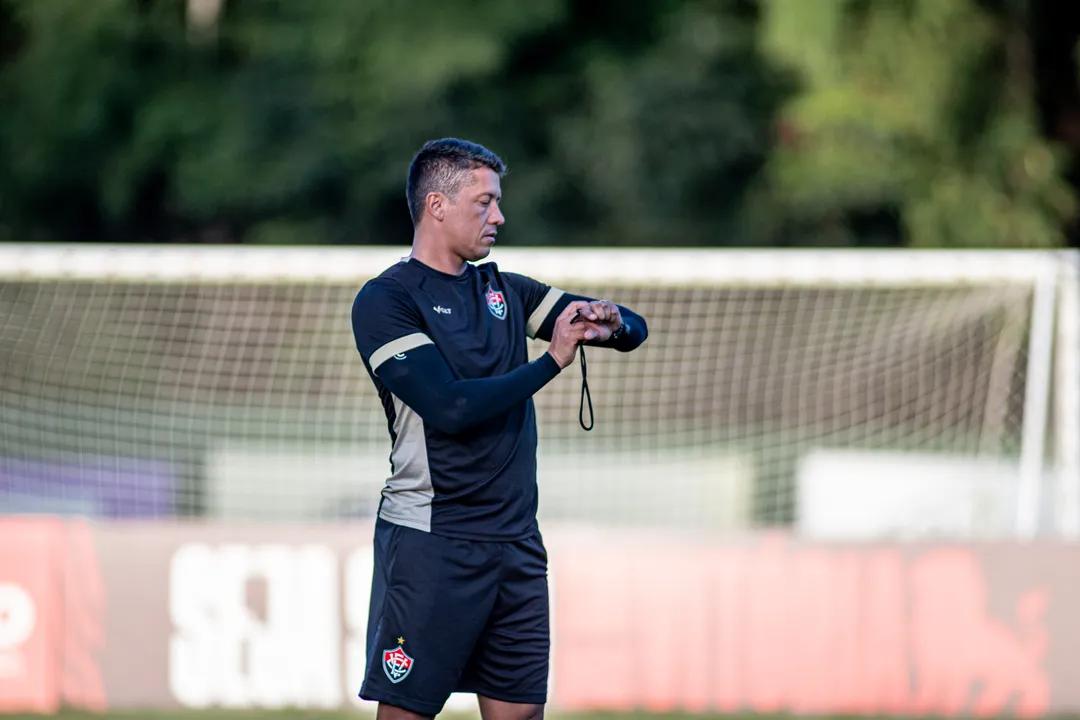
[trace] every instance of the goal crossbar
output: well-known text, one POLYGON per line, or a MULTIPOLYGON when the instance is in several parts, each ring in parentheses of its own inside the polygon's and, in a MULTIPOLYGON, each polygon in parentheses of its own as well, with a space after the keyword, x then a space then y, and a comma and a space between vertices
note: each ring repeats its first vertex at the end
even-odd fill
MULTIPOLYGON (((592 248, 507 248, 497 248, 490 257, 504 266, 550 281, 683 287, 723 285, 732 287, 815 286, 937 286, 974 283, 1031 283, 1061 272, 1064 253, 1024 251, 852 250, 592 248)), ((407 254, 407 248, 394 246, 349 247, 133 245, 60 245, 0 244, 0 281, 67 280, 170 283, 355 281, 372 277, 407 254)))

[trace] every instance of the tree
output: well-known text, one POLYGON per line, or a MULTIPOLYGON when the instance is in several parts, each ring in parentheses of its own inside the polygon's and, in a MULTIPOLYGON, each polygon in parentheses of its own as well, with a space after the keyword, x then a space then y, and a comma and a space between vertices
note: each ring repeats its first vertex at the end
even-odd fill
POLYGON ((1037 125, 1025 3, 1009 0, 651 0, 629 11, 623 0, 477 0, 464 7, 444 0, 93 0, 0 0, 0 238, 24 240, 312 243, 407 243, 412 234, 403 192, 407 163, 424 140, 453 135, 485 143, 505 158, 512 169, 505 183, 507 227, 499 239, 512 244, 874 244, 1028 246, 1060 244, 1062 223, 1074 215, 1074 193, 1062 177, 1062 154, 1037 125))
POLYGON ((403 195, 405 169, 412 154, 427 138, 454 135, 476 139, 505 156, 513 170, 507 181, 508 241, 522 243, 738 242, 734 221, 746 186, 768 156, 770 117, 781 97, 781 80, 759 62, 755 45, 756 3, 658 0, 628 11, 617 0, 537 0, 524 5, 485 0, 463 9, 440 0, 321 0, 317 3, 245 0, 190 4, 190 0, 2 0, 23 43, 0 69, 0 100, 19 111, 0 116, 0 148, 10 160, 0 171, 0 219, 18 239, 297 242, 406 242, 411 232, 403 195))
POLYGON ((398 5, 385 1, 324 0, 318 4, 252 0, 232 0, 221 7, 215 34, 189 33, 185 2, 174 0, 104 0, 76 4, 63 0, 7 0, 3 6, 23 46, 0 69, 0 102, 18 110, 0 115, 0 150, 7 159, 0 171, 0 219, 19 240, 186 240, 319 242, 380 240, 376 213, 391 176, 400 196, 408 153, 415 149, 418 126, 451 78, 488 71, 519 27, 533 28, 556 3, 534 2, 529 12, 511 11, 495 1, 477 8, 489 22, 476 23, 438 2, 423 3, 431 24, 415 27, 398 5))
POLYGON ((512 169, 506 203, 511 221, 507 234, 514 242, 570 244, 735 245, 744 243, 739 211, 750 183, 764 165, 772 145, 771 119, 793 85, 787 74, 763 61, 757 45, 757 2, 653 2, 636 5, 632 14, 618 0, 569 2, 569 13, 516 49, 507 65, 494 77, 457 87, 451 95, 452 124, 476 129, 478 136, 494 138, 507 150, 512 169))
POLYGON ((771 158, 766 185, 756 201, 759 232, 783 242, 813 241, 831 244, 857 244, 876 231, 876 242, 931 246, 1039 247, 1063 244, 1062 224, 1075 213, 1075 195, 1063 178, 1064 154, 1041 136, 1034 100, 1033 75, 1022 3, 982 3, 971 0, 829 0, 810 4, 795 0, 768 0, 765 27, 770 54, 800 69, 804 91, 781 112, 785 139, 771 158), (873 229, 859 233, 859 220, 877 218, 873 229))

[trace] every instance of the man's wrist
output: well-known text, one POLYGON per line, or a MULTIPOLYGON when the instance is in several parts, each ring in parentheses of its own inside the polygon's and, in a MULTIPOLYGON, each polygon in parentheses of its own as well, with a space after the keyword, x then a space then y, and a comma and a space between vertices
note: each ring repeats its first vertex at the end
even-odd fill
POLYGON ((623 337, 629 332, 629 328, 628 324, 624 321, 622 321, 619 327, 614 331, 612 333, 609 339, 612 341, 616 341, 623 337))
POLYGON ((546 350, 541 357, 537 359, 537 362, 546 367, 549 371, 553 371, 552 376, 559 374, 563 368, 550 350, 546 350))

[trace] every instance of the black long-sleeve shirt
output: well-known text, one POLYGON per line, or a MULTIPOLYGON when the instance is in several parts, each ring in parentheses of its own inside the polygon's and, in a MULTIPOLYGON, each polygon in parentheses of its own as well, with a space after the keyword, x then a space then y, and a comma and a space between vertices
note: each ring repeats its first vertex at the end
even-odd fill
MULTIPOLYGON (((532 396, 561 371, 549 353, 528 362, 526 338, 550 340, 556 318, 571 301, 583 299, 516 273, 499 273, 494 263, 468 267, 460 276, 441 273, 413 259, 395 265, 362 287, 353 304, 352 321, 356 345, 384 406, 392 442, 391 475, 382 493, 379 515, 388 521, 444 535, 478 540, 511 540, 530 536, 536 529, 536 424, 532 396)), ((587 343, 626 352, 639 346, 649 333, 644 319, 620 305, 626 331, 619 339, 587 343)))

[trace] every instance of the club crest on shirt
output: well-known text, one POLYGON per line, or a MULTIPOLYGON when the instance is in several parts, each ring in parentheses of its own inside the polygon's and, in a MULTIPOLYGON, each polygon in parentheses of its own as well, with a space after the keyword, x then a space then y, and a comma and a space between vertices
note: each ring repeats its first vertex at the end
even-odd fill
POLYGON ((505 319, 506 311, 506 302, 505 297, 502 291, 498 291, 492 288, 488 285, 486 291, 486 300, 489 311, 497 318, 501 320, 505 319))
POLYGON ((386 675, 391 682, 396 684, 405 679, 411 671, 414 663, 414 659, 405 653, 400 644, 396 648, 383 651, 383 668, 386 675))

